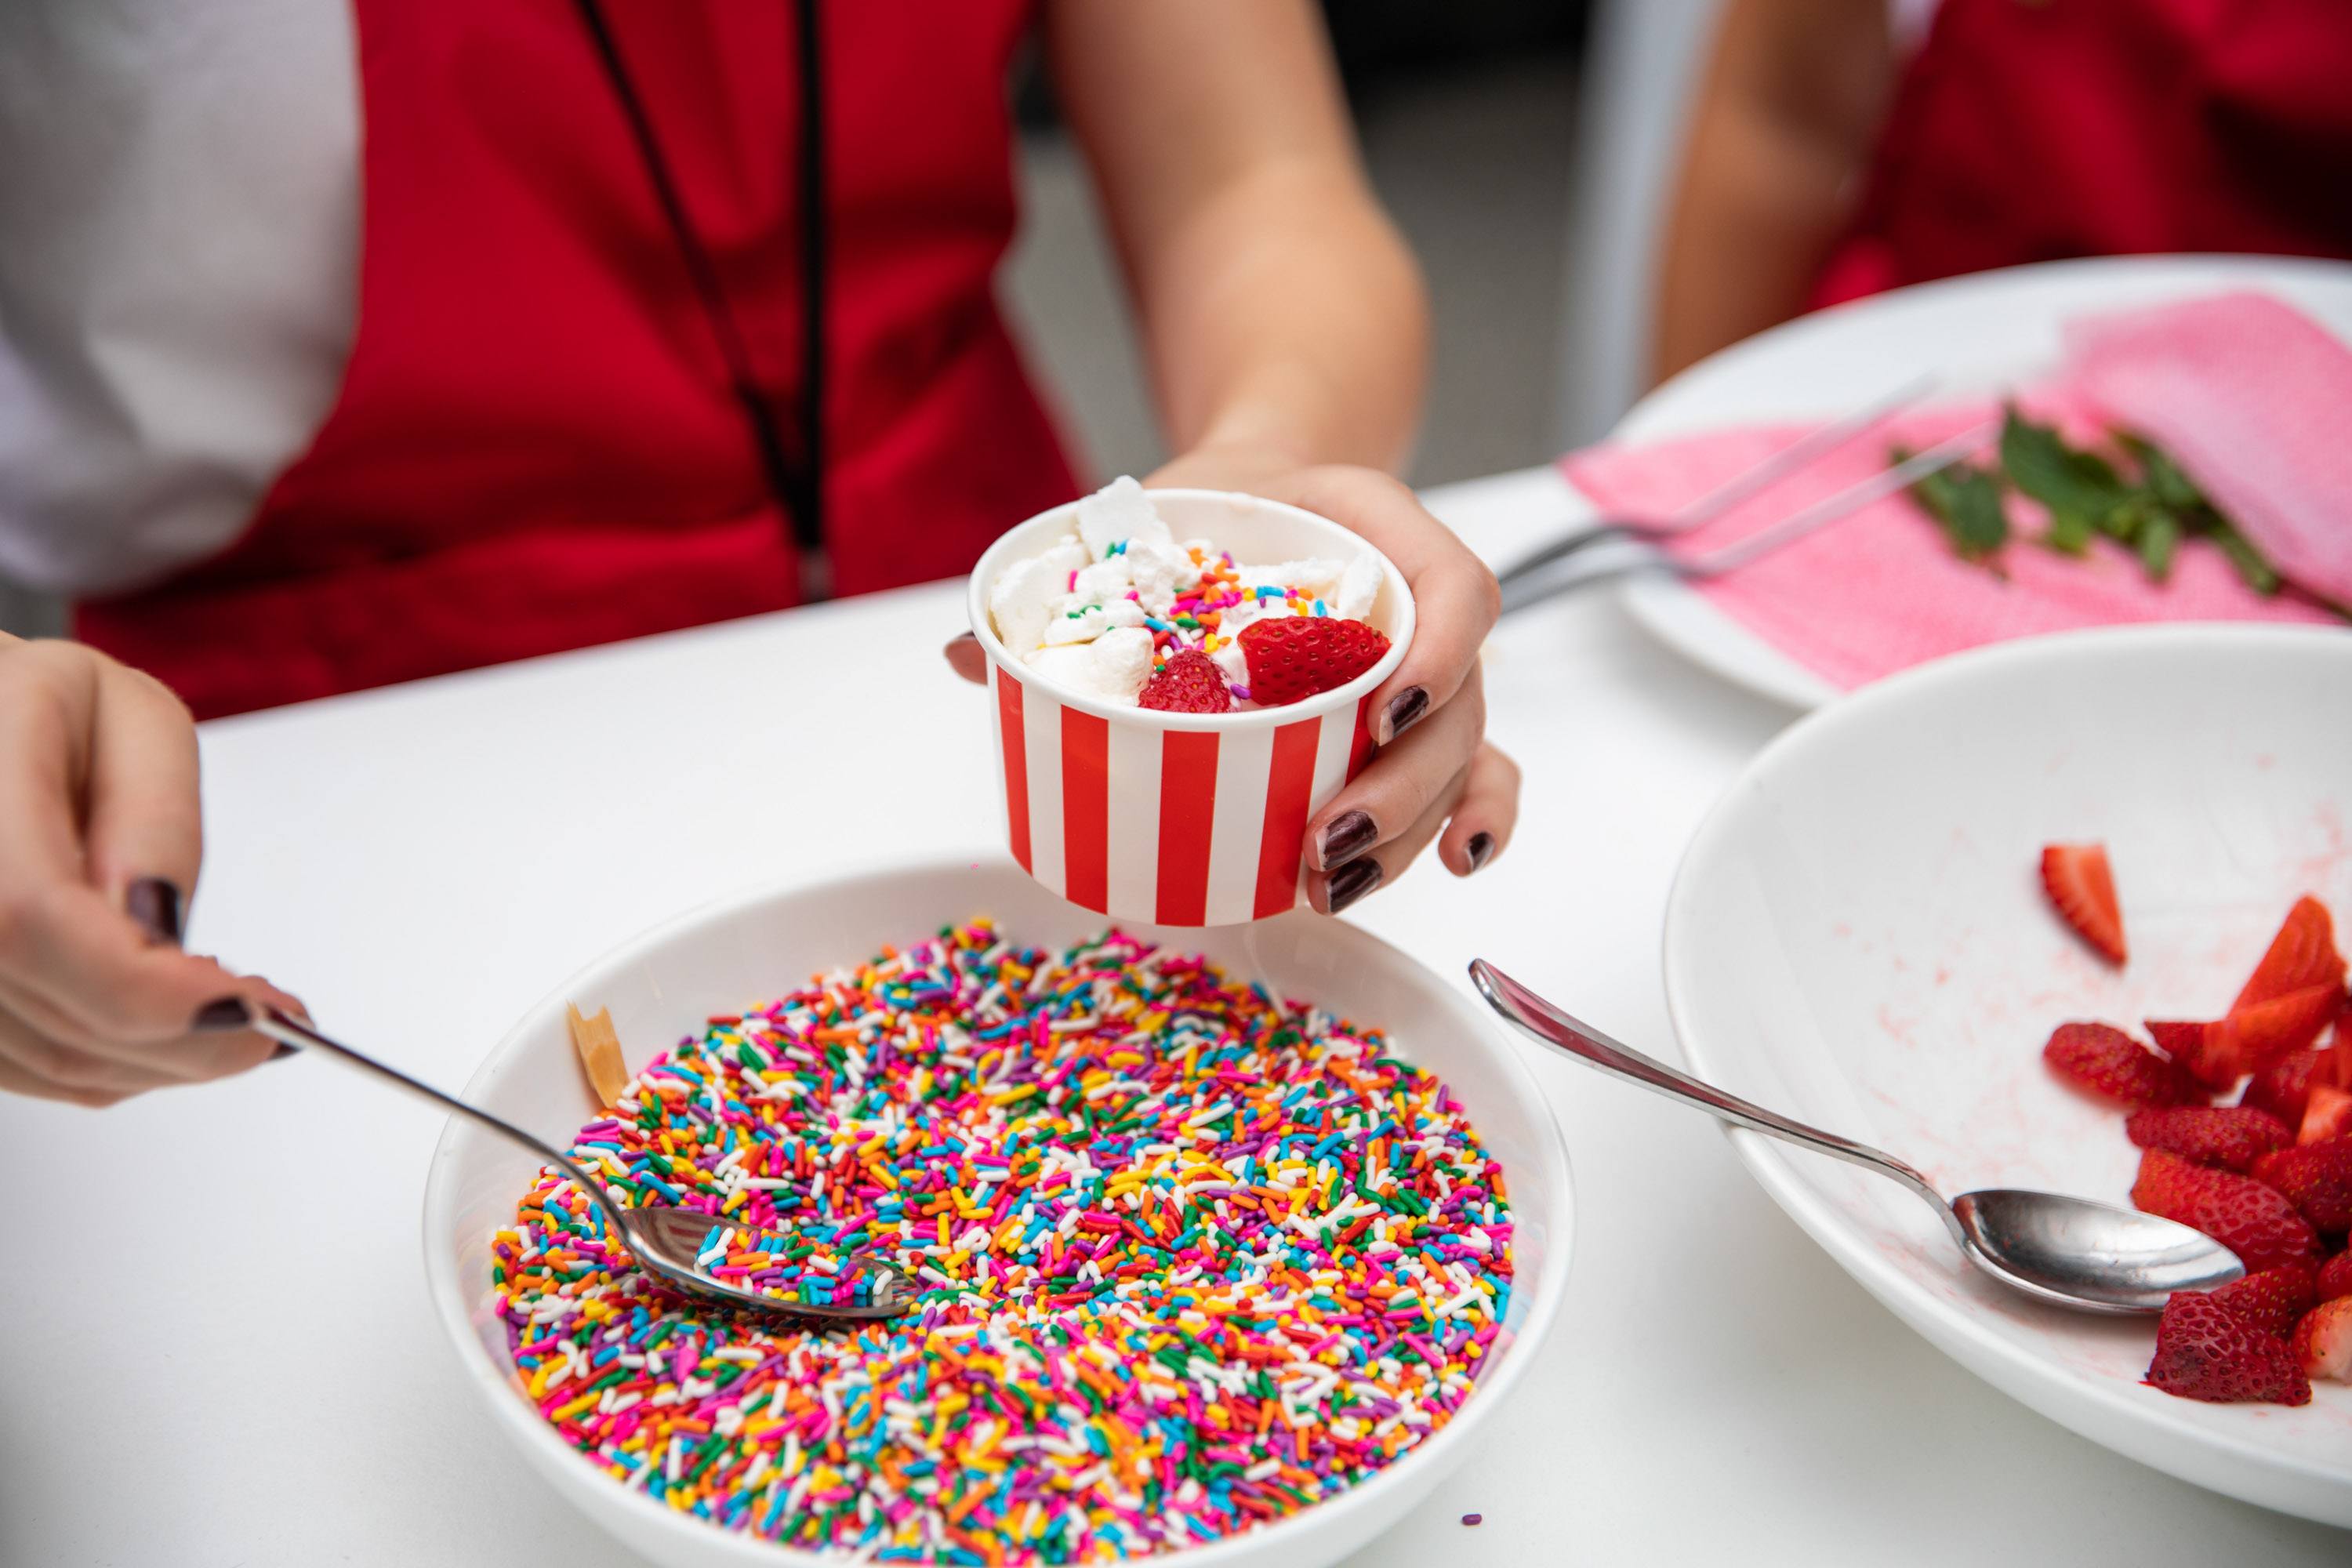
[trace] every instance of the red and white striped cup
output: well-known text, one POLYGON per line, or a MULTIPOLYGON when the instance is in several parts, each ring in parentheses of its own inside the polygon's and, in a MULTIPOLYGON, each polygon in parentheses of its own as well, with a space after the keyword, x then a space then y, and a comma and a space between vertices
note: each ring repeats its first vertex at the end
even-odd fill
POLYGON ((998 574, 1075 531, 1076 501, 1033 517, 999 539, 977 563, 968 589, 971 626, 987 657, 1009 845, 1013 858, 1043 884, 1079 905, 1118 921, 1181 927, 1227 925, 1278 915, 1301 901, 1305 825, 1369 759, 1369 698, 1402 662, 1414 630, 1414 605, 1402 574, 1360 536, 1302 509, 1244 495, 1202 489, 1153 489, 1150 500, 1178 540, 1207 539, 1245 565, 1371 553, 1382 567, 1383 584, 1366 619, 1391 639, 1378 664, 1344 686, 1287 706, 1215 715, 1171 713, 1115 704, 1049 679, 1019 661, 998 638, 986 605, 998 574))

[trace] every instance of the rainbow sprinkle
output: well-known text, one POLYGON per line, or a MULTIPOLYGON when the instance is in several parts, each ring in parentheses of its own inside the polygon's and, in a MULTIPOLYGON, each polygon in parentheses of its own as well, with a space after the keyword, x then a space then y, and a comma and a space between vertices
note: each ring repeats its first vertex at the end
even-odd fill
MULTIPOLYGON (((1208 552, 1194 545, 1189 552, 1202 574, 1199 585, 1173 602, 1165 616, 1146 616, 1143 625, 1154 634, 1153 668, 1156 673, 1178 652, 1190 648, 1213 654, 1227 640, 1220 632, 1223 612, 1248 600, 1261 603, 1269 617, 1286 610, 1292 615, 1328 616, 1331 612, 1318 596, 1298 589, 1269 585, 1248 587, 1240 583, 1240 570, 1229 552, 1208 552)), ((1234 688, 1236 700, 1247 700, 1246 689, 1234 688)), ((1128 597, 1139 597, 1131 589, 1128 597)))
POLYGON ((828 1289, 834 1259, 858 1251, 895 1260, 923 1288, 909 1316, 821 1332, 681 1298, 636 1272, 570 1184, 546 1171, 492 1243, 498 1301, 524 1392, 567 1440, 620 1482, 719 1526, 787 1543, 855 1550, 875 1561, 997 1565, 1102 1561, 1215 1540, 1298 1510, 1384 1468, 1444 1425, 1468 1396, 1510 1300, 1510 1226, 1500 1173, 1442 1083, 1391 1054, 1382 1037, 1317 1011, 1286 1013, 1259 990, 1118 931, 1058 953, 1015 947, 979 921, 845 971, 679 1042, 572 1144, 623 1203, 687 1205, 715 1215, 707 1257, 781 1294, 828 1289), (727 1221, 793 1233, 802 1256, 730 1252, 727 1221))

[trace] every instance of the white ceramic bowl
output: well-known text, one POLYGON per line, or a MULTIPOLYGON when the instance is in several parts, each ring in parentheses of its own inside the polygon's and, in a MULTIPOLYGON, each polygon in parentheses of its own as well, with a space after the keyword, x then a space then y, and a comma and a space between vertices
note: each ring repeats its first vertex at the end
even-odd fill
MULTIPOLYGON (((2059 1021, 2210 1017, 2227 1006, 2295 897, 2308 890, 2352 922, 2352 637, 2332 630, 2183 626, 2095 631, 2008 644, 1906 672, 1809 716, 1760 753, 1717 806, 1687 850, 1668 905, 1664 969, 1671 1015, 1691 1069, 1737 1093, 1911 1160, 1949 1194, 1978 1186, 2025 1186, 2126 1203, 2137 1161, 2119 1112, 2065 1088, 2042 1067, 2039 1050, 2059 1021), (2132 954, 2120 973, 2088 953, 2046 908, 2036 869, 2043 843, 2081 839, 2109 846, 2132 954)), ((2154 1321, 2093 1319, 2027 1302, 1963 1266, 1927 1207, 1887 1181, 1742 1131, 1732 1132, 1741 1157, 1778 1203, 1868 1290, 1942 1350, 2008 1394, 2084 1436, 2186 1480, 2274 1509, 2352 1526, 2352 1386, 2324 1383, 2305 1408, 2194 1404, 2144 1386, 2154 1321)))
MULTIPOLYGON (((1180 1554, 1202 1568, 1312 1568, 1344 1556, 1398 1518, 1464 1458, 1553 1326, 1563 1293, 1571 1235, 1571 1182, 1560 1132, 1538 1086, 1468 993, 1347 923, 1299 911, 1254 928, 1170 933, 1129 927, 1255 974, 1244 929, 1250 929, 1268 976, 1286 991, 1387 1031, 1408 1057, 1440 1075, 1467 1109, 1486 1147, 1504 1165, 1515 1225, 1516 1283, 1504 1330, 1476 1392, 1447 1428, 1372 1480, 1263 1530, 1180 1554)), ((953 859, 803 887, 763 889, 713 904, 662 925, 592 964, 534 1006, 494 1049, 466 1089, 468 1099, 563 1144, 594 1113, 565 1026, 564 1003, 609 1006, 633 1070, 713 1014, 772 998, 817 972, 984 913, 1022 942, 1063 945, 1098 931, 1101 920, 1073 908, 1012 866, 953 859)), ((444 1131, 427 1181, 424 1228, 426 1273, 436 1309, 487 1413, 559 1492, 640 1554, 672 1568, 838 1561, 726 1532, 625 1489, 572 1450, 522 1396, 507 1352, 504 1327, 489 1310, 489 1234, 509 1222, 536 1168, 532 1157, 456 1120, 444 1131)))

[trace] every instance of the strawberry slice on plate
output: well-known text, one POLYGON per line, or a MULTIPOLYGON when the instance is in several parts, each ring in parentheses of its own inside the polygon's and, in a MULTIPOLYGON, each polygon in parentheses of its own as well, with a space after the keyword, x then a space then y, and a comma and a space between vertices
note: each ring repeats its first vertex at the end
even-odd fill
POLYGON ((2218 1020, 2201 1024, 2150 1021, 2147 1026, 2155 1041, 2202 1083, 2224 1089, 2250 1073, 2258 1073, 2310 1046, 2333 1020, 2343 998, 2335 985, 2319 984, 2284 994, 2234 1011, 2218 1020))
MULTIPOLYGON (((2159 1149, 2145 1152, 2130 1197, 2137 1208, 2198 1229, 2236 1253, 2250 1272, 2319 1257, 2321 1248, 2313 1226, 2287 1197, 2261 1179, 2196 1164, 2159 1149)), ((2264 1156, 2255 1166, 2285 1158, 2291 1151, 2264 1156)))
POLYGON ((2266 1111, 2290 1127, 2300 1127, 2311 1087, 2315 1081, 2326 1081, 2320 1073, 2330 1058, 2327 1051, 2315 1048, 2289 1053, 2252 1078, 2239 1100, 2240 1106, 2266 1111))
POLYGON ((2315 899, 2307 895, 2297 900, 2252 976, 2231 1005, 2231 1013, 2318 984, 2342 989, 2347 964, 2335 946, 2330 912, 2315 899))
POLYGON ((2266 1112, 2244 1107, 2174 1106, 2144 1108, 2134 1111, 2126 1121, 2126 1135, 2137 1147, 2163 1149, 2201 1164, 2218 1165, 2242 1173, 2249 1170, 2260 1155, 2292 1146, 2295 1137, 2287 1124, 2266 1112))
POLYGON ((2315 1144, 2352 1136, 2352 1091, 2326 1083, 2315 1083, 2310 1089, 2297 1137, 2298 1144, 2315 1144))
POLYGON ((2041 873, 2045 892, 2062 917, 2093 948, 2119 967, 2126 962, 2127 952, 2121 911, 2104 844, 2046 846, 2042 852, 2041 873))
POLYGON ((2250 1274, 2208 1293, 2211 1299, 2253 1327, 2284 1339, 2306 1312, 2317 1302, 2315 1281, 2316 1270, 2308 1261, 2299 1261, 2250 1274))
POLYGON ((2260 1156, 2252 1168, 2252 1179, 2279 1192, 2317 1231, 2337 1235, 2352 1228, 2352 1137, 2338 1137, 2260 1156))
POLYGON ((2308 1380, 2284 1341, 2246 1322, 2205 1294, 2179 1291, 2169 1298, 2158 1322, 2157 1347, 2145 1381, 2173 1395, 2215 1403, 2267 1402, 2294 1405, 2307 1404, 2312 1396, 2308 1380))
POLYGON ((2203 1103, 2207 1097, 2199 1084, 2176 1063, 2164 1058, 2115 1027, 2100 1023, 2077 1022, 2060 1025, 2044 1046, 2044 1059, 2053 1070, 2092 1092, 2133 1107, 2203 1103))
POLYGON ((2342 1297, 2321 1303, 2305 1315, 2296 1326, 2289 1342, 2289 1351, 2305 1377, 2352 1382, 2352 1297, 2342 1297))

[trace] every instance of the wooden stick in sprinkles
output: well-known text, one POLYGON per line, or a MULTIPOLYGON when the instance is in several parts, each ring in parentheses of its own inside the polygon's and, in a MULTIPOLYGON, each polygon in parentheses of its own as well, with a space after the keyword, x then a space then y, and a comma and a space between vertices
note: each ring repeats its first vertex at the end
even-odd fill
POLYGON ((1389 1466, 1443 1426, 1469 1396, 1510 1301, 1512 1230, 1500 1173, 1444 1084, 1393 1054, 1381 1035, 1297 1004, 1287 1017, 1255 988, 1118 931, 1058 953, 1016 947, 982 920, 819 979, 763 1009, 717 1018, 638 1076, 572 1146, 623 1202, 694 1206, 712 1215, 709 1259, 776 1291, 824 1290, 837 1258, 870 1253, 908 1269, 922 1290, 907 1316, 823 1332, 685 1299, 640 1275, 569 1184, 545 1171, 493 1245, 497 1297, 525 1394, 570 1444, 623 1484, 721 1528, 887 1561, 999 1565, 1107 1561, 1215 1540, 1297 1511, 1389 1466), (788 1256, 728 1254, 730 1220, 795 1237, 788 1256))

